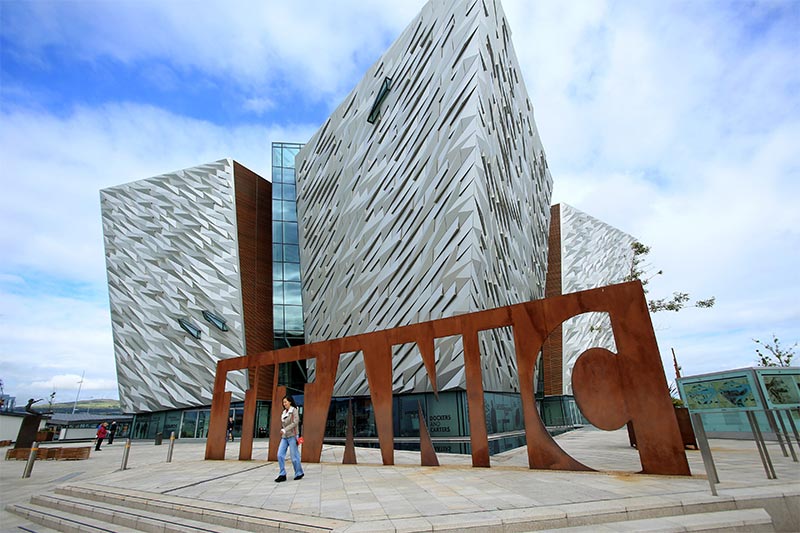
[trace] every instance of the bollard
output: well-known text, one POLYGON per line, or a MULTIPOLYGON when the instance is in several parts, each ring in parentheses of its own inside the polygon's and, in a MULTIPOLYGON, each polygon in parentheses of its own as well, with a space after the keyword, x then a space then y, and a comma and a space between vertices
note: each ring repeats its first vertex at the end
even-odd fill
POLYGON ((127 438, 123 454, 121 468, 120 470, 126 470, 131 446, 131 438, 127 438))
POLYGON ((175 432, 173 431, 170 436, 170 440, 168 449, 167 458, 166 462, 171 462, 172 460, 173 449, 175 441, 175 432))
POLYGON ((23 478, 29 478, 31 474, 38 450, 38 442, 33 441, 31 449, 22 477, 23 478))

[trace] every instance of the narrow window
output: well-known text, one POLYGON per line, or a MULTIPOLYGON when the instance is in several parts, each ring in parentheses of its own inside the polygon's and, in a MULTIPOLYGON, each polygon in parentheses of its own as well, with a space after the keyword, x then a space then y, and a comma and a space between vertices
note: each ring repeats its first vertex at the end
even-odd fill
POLYGON ((196 339, 200 339, 201 335, 201 330, 195 325, 188 320, 183 318, 179 318, 178 321, 180 327, 196 339))
POLYGON ((228 331, 229 329, 226 324, 226 320, 220 316, 210 311, 205 310, 201 312, 205 319, 220 330, 223 331, 228 331))
POLYGON ((367 121, 373 125, 380 115, 380 107, 387 96, 391 88, 391 78, 386 77, 382 84, 370 111, 367 121))

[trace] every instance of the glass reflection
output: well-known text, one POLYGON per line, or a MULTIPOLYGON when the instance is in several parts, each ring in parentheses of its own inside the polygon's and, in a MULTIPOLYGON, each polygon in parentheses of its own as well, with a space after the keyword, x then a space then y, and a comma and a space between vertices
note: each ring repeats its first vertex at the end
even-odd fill
POLYGON ((283 224, 283 242, 290 244, 298 244, 298 223, 293 223, 287 222, 283 224))
POLYGON ((301 284, 293 282, 285 282, 284 286, 285 304, 290 305, 301 305, 301 284))
POLYGON ((283 263, 284 271, 284 280, 289 281, 300 281, 300 267, 299 263, 283 263))
POLYGON ((300 261, 299 251, 299 247, 295 245, 294 246, 290 245, 285 245, 283 248, 284 260, 288 262, 294 262, 299 263, 300 261))

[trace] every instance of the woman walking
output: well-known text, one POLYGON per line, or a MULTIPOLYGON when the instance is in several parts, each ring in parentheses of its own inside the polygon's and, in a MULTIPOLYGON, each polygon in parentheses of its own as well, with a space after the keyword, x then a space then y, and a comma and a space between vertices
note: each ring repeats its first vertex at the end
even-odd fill
POLYGON ((291 459, 294 471, 294 479, 299 480, 303 478, 304 474, 301 463, 297 439, 299 427, 299 415, 297 406, 292 397, 287 395, 282 400, 284 410, 281 415, 281 423, 282 427, 281 432, 282 436, 278 452, 278 462, 280 469, 279 475, 274 482, 282 482, 286 481, 285 458, 288 447, 291 454, 291 459))

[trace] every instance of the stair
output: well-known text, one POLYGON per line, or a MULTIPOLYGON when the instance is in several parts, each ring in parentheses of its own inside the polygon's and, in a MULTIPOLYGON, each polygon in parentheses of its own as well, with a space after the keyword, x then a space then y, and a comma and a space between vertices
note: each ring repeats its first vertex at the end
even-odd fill
MULTIPOLYGON (((228 533, 246 531, 289 533, 293 531, 308 533, 328 533, 334 529, 349 524, 341 521, 303 517, 303 523, 299 523, 295 515, 206 502, 199 503, 192 500, 164 495, 122 490, 111 491, 100 487, 69 486, 57 489, 53 492, 32 497, 29 503, 7 505, 6 510, 40 526, 63 532, 120 533, 138 532, 179 533, 228 533)), ((48 533, 42 529, 30 528, 37 533, 48 533)))
POLYGON ((35 524, 31 522, 26 522, 24 523, 16 523, 12 525, 3 524, 2 530, 4 533, 12 531, 15 533, 57 533, 57 530, 39 524, 35 524))
POLYGON ((743 509, 682 515, 607 523, 545 530, 539 532, 576 533, 645 532, 717 532, 721 533, 738 532, 758 533, 775 531, 770 515, 763 509, 743 509))
POLYGON ((233 505, 161 494, 84 483, 56 488, 54 492, 33 496, 29 502, 7 505, 7 510, 36 525, 18 527, 15 531, 48 533, 52 530, 66 532, 117 533, 135 532, 194 533, 249 531, 276 533, 344 533, 371 531, 411 531, 438 529, 484 531, 488 528, 497 531, 525 531, 584 532, 639 531, 768 532, 793 530, 780 522, 780 516, 789 512, 780 508, 789 504, 784 498, 768 499, 743 497, 736 500, 728 497, 693 499, 691 503, 660 501, 649 498, 567 505, 481 513, 460 513, 419 518, 384 520, 358 523, 233 505), (775 523, 766 509, 779 518, 775 523))

